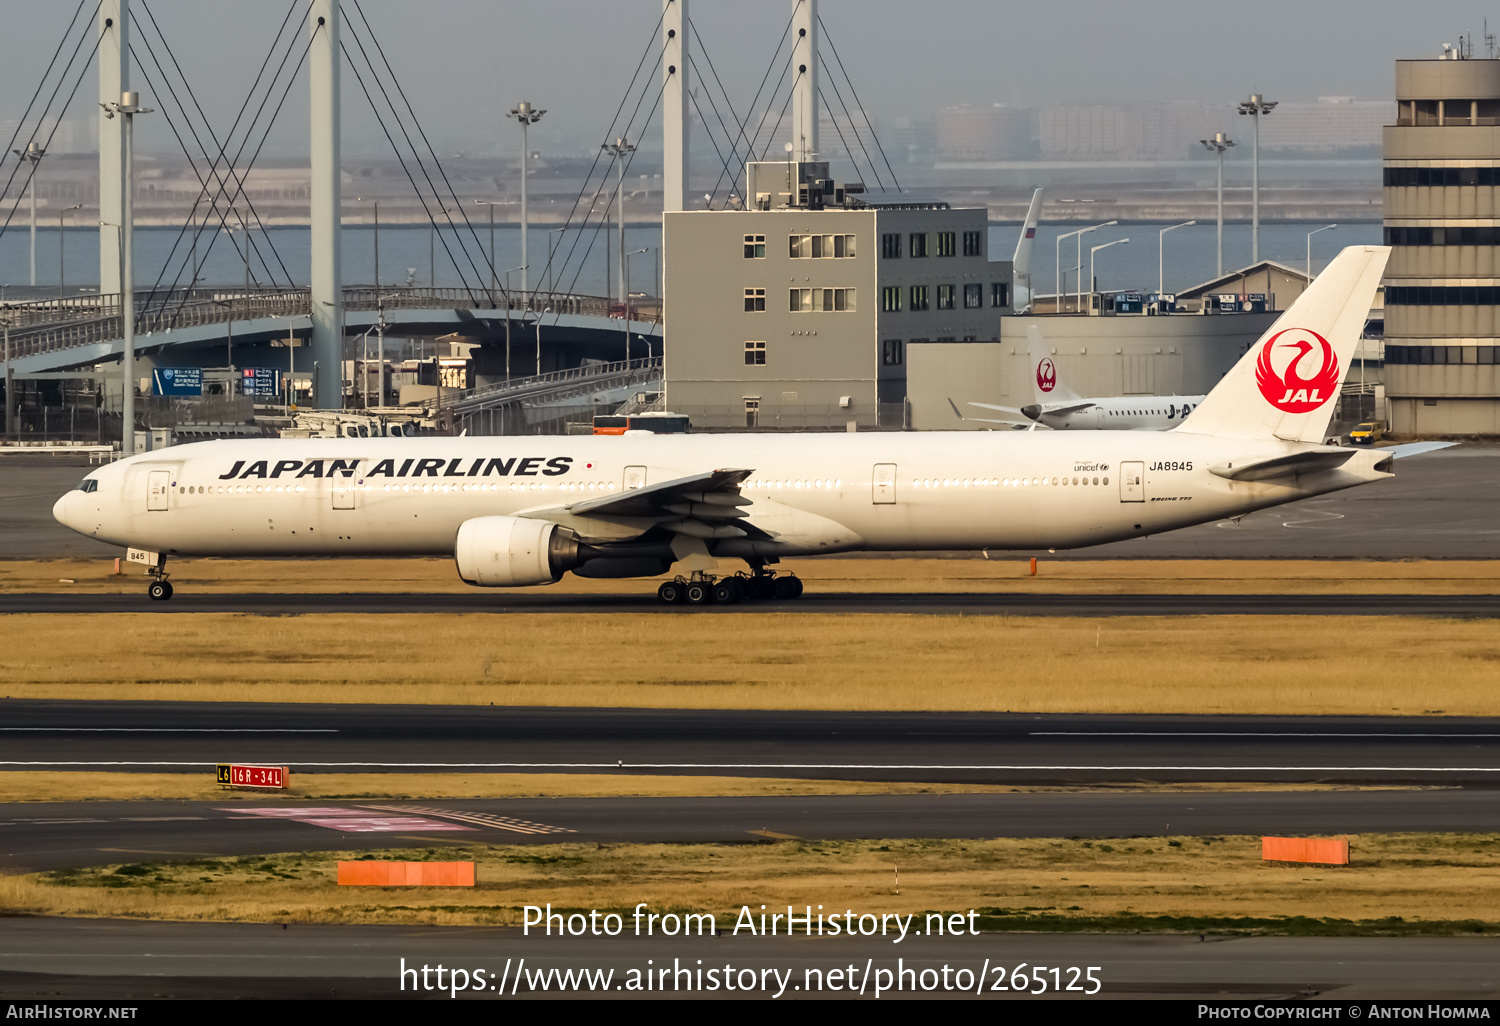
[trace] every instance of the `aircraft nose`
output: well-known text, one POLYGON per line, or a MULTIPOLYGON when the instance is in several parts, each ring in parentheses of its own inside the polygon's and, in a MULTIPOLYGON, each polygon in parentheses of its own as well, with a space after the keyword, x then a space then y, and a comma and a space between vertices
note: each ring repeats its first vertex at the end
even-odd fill
POLYGON ((54 519, 63 525, 70 528, 74 527, 69 515, 70 503, 74 493, 70 491, 59 498, 53 507, 52 512, 54 519))

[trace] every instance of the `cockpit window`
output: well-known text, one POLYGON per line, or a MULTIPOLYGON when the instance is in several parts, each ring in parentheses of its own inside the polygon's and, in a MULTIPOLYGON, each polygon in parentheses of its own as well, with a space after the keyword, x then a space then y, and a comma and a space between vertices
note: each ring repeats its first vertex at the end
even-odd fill
POLYGON ((98 485, 98 480, 91 478, 84 478, 78 486, 78 489, 86 493, 93 493, 97 491, 98 485))

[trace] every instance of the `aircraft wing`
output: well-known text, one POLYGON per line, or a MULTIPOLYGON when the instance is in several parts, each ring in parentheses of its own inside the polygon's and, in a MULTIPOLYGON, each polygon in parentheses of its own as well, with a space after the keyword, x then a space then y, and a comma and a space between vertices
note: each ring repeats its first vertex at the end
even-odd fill
POLYGON ((1456 445, 1456 442, 1433 441, 1400 444, 1387 447, 1383 447, 1378 450, 1394 458, 1401 458, 1418 455, 1456 445))
POLYGON ((721 469, 662 482, 615 494, 595 497, 559 507, 525 511, 519 515, 537 519, 547 519, 571 527, 586 539, 615 540, 638 536, 657 526, 674 533, 697 538, 741 538, 751 533, 734 522, 748 515, 741 507, 751 503, 740 494, 739 486, 753 471, 746 469, 721 469))
POLYGON ((1035 422, 1030 421, 1013 408, 994 406, 977 403, 967 404, 1003 412, 1016 413, 1017 417, 1013 419, 1007 419, 967 417, 962 414, 951 398, 947 400, 959 420, 966 422, 994 424, 1009 426, 1015 428, 1028 427, 1036 427, 1035 422))
MULTIPOLYGON (((1001 412, 1014 413, 1020 416, 1025 416, 1019 408, 1015 408, 991 404, 970 401, 965 404, 979 408, 1001 412)), ((955 412, 957 413, 957 409, 954 405, 955 412)), ((953 405, 951 398, 950 405, 953 405)))
POLYGON ((1094 407, 1095 403, 1088 401, 1072 402, 1059 405, 1044 405, 1042 412, 1051 415, 1063 415, 1082 411, 1094 407))

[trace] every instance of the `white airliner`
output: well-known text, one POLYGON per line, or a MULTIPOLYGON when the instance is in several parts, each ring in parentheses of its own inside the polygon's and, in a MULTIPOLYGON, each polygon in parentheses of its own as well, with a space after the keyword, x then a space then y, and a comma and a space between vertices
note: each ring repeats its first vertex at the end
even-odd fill
POLYGON ((1390 250, 1383 247, 1347 248, 1175 431, 752 434, 216 440, 143 453, 92 472, 53 508, 58 521, 85 535, 132 548, 132 559, 147 564, 152 598, 170 597, 165 561, 177 556, 453 556, 461 579, 484 588, 548 584, 570 571, 587 578, 687 573, 659 589, 665 601, 734 601, 746 594, 797 596, 797 578, 765 571, 783 557, 867 550, 1074 548, 1169 531, 1387 478, 1394 458, 1441 443, 1389 450, 1320 445, 1344 370, 1349 364, 1390 250), (712 572, 723 559, 746 560, 751 576, 721 577, 712 572))
MULTIPOLYGON (((1187 415, 1204 400, 1207 396, 1134 396, 1099 398, 1082 398, 1062 381, 1056 363, 1037 326, 1028 327, 1028 343, 1035 402, 1019 408, 969 401, 968 406, 1019 415, 1036 424, 1057 430, 1112 430, 1165 431, 1179 426, 1187 415)), ((950 398, 950 405, 959 419, 1016 426, 1018 421, 965 417, 950 398)))

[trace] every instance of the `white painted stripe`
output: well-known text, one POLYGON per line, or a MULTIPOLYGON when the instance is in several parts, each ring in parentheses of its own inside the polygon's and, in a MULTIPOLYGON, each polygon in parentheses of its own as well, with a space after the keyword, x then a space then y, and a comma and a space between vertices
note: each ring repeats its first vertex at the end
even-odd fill
POLYGON ((207 734, 228 733, 285 733, 289 734, 310 733, 336 733, 340 731, 332 728, 88 728, 62 727, 0 727, 0 732, 56 732, 73 733, 96 732, 150 732, 184 734, 203 733, 207 734))
POLYGON ((1112 737, 1236 737, 1265 738, 1278 737, 1341 738, 1500 738, 1500 733, 1431 733, 1359 732, 1213 732, 1159 731, 1091 731, 1032 731, 1029 736, 1112 737))
MULTIPOLYGON (((421 762, 387 763, 354 761, 350 762, 298 762, 298 769, 375 767, 381 769, 664 769, 846 770, 936 770, 981 771, 1063 770, 1072 771, 1184 771, 1375 772, 1500 773, 1500 766, 1479 767, 1237 765, 1177 764, 1173 765, 1059 764, 839 764, 693 763, 450 763, 421 762)), ((116 761, 108 762, 0 761, 0 766, 134 766, 149 767, 172 766, 204 768, 203 762, 116 761)))

